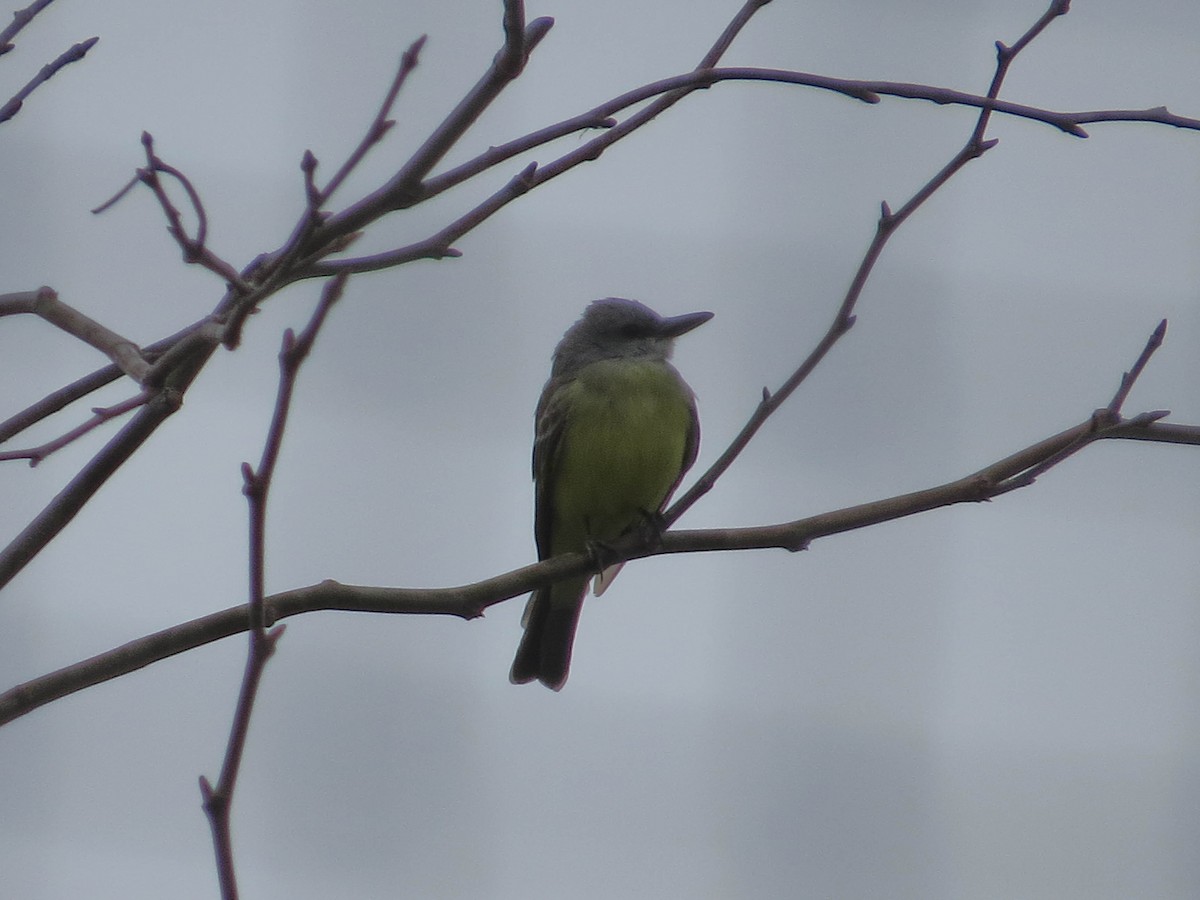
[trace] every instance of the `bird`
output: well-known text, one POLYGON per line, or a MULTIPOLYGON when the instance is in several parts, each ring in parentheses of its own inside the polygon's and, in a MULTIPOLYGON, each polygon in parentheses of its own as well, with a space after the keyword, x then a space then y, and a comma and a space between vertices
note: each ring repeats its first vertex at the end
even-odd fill
MULTIPOLYGON (((664 317, 637 300, 611 297, 592 301, 555 347, 550 375, 536 407, 532 466, 535 485, 535 536, 539 560, 570 552, 586 552, 598 560, 605 544, 638 527, 658 527, 659 515, 698 455, 700 432, 694 393, 670 361, 675 339, 708 321, 714 315, 707 311, 664 317)), ((573 577, 533 591, 522 618, 524 631, 509 675, 515 685, 537 680, 554 691, 562 690, 568 676, 575 633, 590 578, 573 577)), ((619 564, 597 574, 594 593, 601 594, 620 568, 619 564)))

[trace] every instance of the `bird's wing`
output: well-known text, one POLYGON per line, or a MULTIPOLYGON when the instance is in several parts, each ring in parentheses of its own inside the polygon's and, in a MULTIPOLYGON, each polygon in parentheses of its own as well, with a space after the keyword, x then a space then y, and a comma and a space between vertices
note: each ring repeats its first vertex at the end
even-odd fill
POLYGON ((539 400, 535 416, 535 437, 532 456, 532 467, 535 484, 535 536, 540 560, 553 556, 551 545, 553 506, 553 479, 547 476, 553 469, 553 462, 560 452, 567 422, 566 408, 568 379, 553 379, 547 383, 539 400))
POLYGON ((680 376, 681 383, 687 392, 689 403, 689 429, 685 444, 681 467, 678 476, 665 495, 659 509, 660 513, 664 509, 685 475, 693 465, 698 455, 700 438, 700 428, 697 407, 694 394, 680 376))

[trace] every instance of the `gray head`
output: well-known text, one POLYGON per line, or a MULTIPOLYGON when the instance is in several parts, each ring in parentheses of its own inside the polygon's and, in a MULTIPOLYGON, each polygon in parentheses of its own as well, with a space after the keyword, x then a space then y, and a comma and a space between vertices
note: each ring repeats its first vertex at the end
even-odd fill
POLYGON ((675 338, 697 327, 712 318, 712 312, 695 312, 672 317, 663 317, 638 301, 620 298, 606 298, 592 302, 578 321, 567 330, 555 350, 552 377, 572 372, 595 361, 614 358, 664 361, 670 358, 675 338))

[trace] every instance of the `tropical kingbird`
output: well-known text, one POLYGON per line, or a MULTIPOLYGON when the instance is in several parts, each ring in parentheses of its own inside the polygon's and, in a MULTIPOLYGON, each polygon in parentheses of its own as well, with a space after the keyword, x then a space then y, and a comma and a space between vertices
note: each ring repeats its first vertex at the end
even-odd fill
MULTIPOLYGON (((675 338, 710 320, 712 312, 698 312, 665 318, 635 300, 608 298, 592 302, 555 348, 551 375, 542 392, 536 409, 532 473, 536 483, 535 533, 539 560, 570 552, 592 552, 643 522, 654 528, 656 517, 698 455, 699 427, 693 392, 669 361, 675 338)), ((588 584, 587 576, 562 581, 531 593, 523 618, 524 633, 509 676, 513 684, 537 680, 558 691, 567 679, 574 635, 588 584)), ((596 577, 596 594, 601 593, 619 566, 596 577)))

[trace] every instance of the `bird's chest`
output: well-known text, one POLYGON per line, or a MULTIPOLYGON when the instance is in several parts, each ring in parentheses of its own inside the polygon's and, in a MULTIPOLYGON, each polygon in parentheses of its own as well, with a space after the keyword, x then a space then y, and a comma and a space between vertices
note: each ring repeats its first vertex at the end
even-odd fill
POLYGON ((641 511, 654 511, 678 478, 691 428, 691 404, 689 394, 672 369, 660 364, 621 363, 612 365, 595 364, 579 376, 569 405, 557 469, 561 490, 555 493, 570 506, 570 497, 582 498, 590 515, 607 514, 620 518, 641 511))

